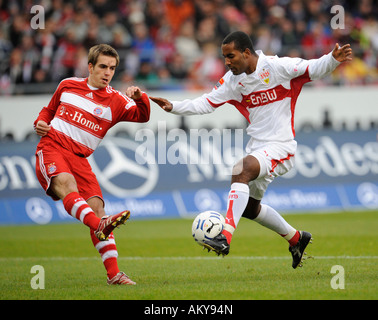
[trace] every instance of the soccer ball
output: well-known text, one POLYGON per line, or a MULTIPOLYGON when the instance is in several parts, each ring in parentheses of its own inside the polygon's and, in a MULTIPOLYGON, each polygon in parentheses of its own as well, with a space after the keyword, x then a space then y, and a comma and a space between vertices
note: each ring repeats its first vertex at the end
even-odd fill
POLYGON ((200 245, 203 245, 203 241, 207 239, 212 239, 221 233, 224 227, 225 221, 224 217, 219 213, 215 211, 205 211, 196 216, 193 222, 192 227, 192 235, 197 243, 200 245))

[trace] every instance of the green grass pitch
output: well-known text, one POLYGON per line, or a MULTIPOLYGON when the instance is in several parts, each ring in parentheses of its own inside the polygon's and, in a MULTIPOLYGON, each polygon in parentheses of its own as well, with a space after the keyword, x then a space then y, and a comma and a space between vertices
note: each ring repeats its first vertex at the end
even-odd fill
POLYGON ((234 235, 230 254, 223 258, 203 250, 193 240, 191 234, 191 220, 182 219, 166 220, 132 221, 132 217, 125 225, 114 232, 119 253, 119 268, 137 282, 137 286, 107 286, 106 273, 98 253, 92 245, 87 228, 79 223, 39 226, 6 226, 0 227, 2 237, 0 251, 0 300, 65 300, 88 299, 105 300, 109 299, 136 300, 198 300, 321 299, 332 299, 374 300, 378 298, 378 252, 377 233, 378 211, 322 214, 305 214, 285 215, 286 220, 296 228, 312 232, 314 239, 306 251, 313 257, 305 261, 303 268, 293 270, 287 242, 273 232, 249 220, 242 219, 234 235), (44 289, 32 289, 31 280, 36 274, 30 271, 35 264, 44 268, 44 289), (344 289, 332 289, 331 282, 334 276, 334 283, 339 284, 344 280, 344 289), (336 265, 342 266, 344 275, 339 272, 331 273, 331 268, 336 265))

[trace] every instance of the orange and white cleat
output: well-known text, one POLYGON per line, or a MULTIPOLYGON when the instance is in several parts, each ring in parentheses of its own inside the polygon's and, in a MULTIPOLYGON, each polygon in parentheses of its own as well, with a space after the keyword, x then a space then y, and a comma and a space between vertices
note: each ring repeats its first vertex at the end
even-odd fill
POLYGON ((132 281, 125 273, 121 271, 111 279, 108 279, 107 282, 108 285, 136 285, 136 282, 132 281))
POLYGON ((130 211, 127 210, 118 214, 109 216, 105 216, 101 218, 100 223, 97 229, 94 233, 99 240, 103 241, 107 240, 112 231, 117 227, 123 224, 129 219, 130 215, 130 211))

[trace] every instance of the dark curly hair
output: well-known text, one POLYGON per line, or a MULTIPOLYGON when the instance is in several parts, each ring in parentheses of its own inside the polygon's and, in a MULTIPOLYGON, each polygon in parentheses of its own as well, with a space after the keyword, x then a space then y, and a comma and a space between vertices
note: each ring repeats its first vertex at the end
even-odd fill
POLYGON ((245 33, 241 31, 236 31, 227 35, 224 39, 222 43, 222 45, 228 44, 233 42, 234 44, 235 49, 240 50, 238 51, 243 52, 247 49, 248 49, 250 50, 252 54, 255 54, 255 52, 252 41, 249 36, 245 33))

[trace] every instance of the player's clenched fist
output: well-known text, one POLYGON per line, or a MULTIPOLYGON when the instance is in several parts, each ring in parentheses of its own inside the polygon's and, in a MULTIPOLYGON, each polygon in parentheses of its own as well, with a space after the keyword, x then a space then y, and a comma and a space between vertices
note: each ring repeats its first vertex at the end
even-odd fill
POLYGON ((130 98, 134 100, 137 100, 141 98, 142 96, 142 92, 139 87, 133 86, 132 86, 126 89, 126 95, 130 98))
POLYGON ((47 135, 48 131, 52 128, 44 121, 40 120, 41 121, 38 121, 35 127, 35 131, 39 136, 43 136, 47 135))

